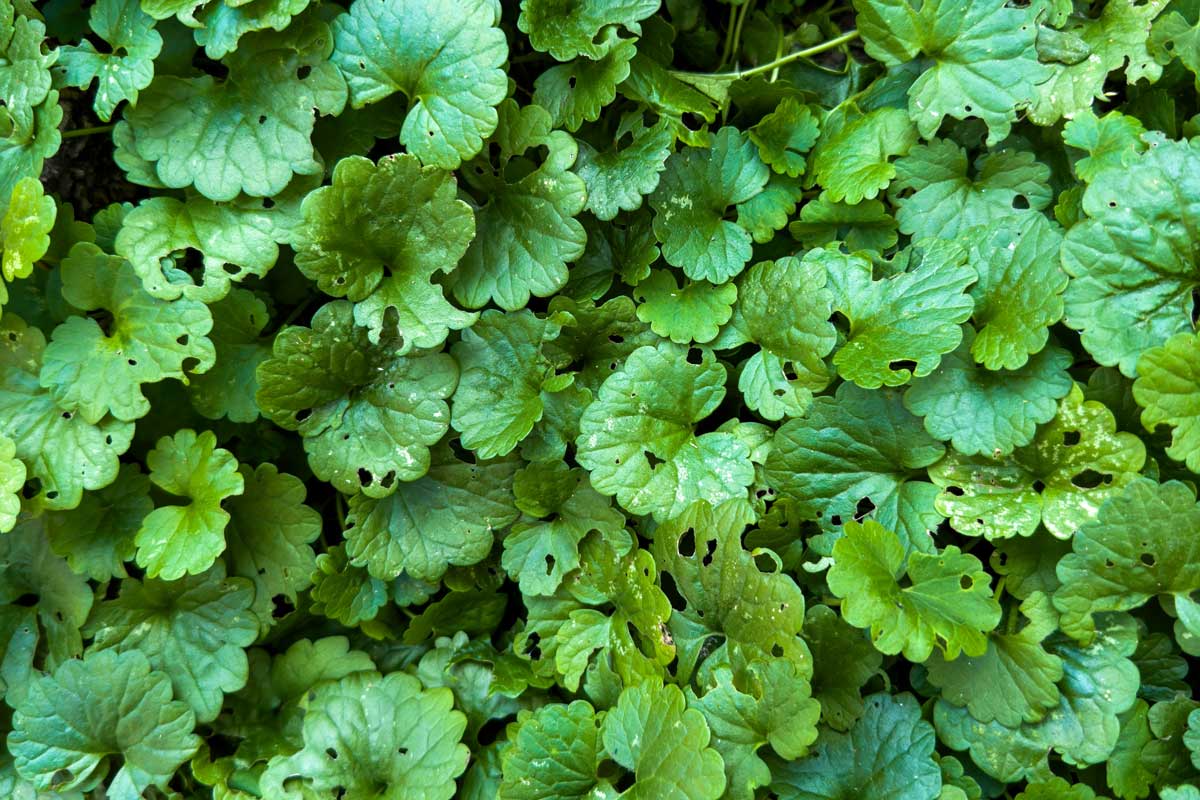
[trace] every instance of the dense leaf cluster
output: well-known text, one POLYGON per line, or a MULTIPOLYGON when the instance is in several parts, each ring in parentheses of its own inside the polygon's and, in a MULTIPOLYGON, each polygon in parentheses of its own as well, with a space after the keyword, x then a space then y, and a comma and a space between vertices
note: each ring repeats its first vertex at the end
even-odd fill
POLYGON ((1200 700, 1188 678, 1200 649, 1200 335, 1200 3, 1194 0, 852 0, 852 4, 738 0, 0 0, 0 736, 0 796, 28 800, 200 800, 981 800, 1200 800, 1200 700))

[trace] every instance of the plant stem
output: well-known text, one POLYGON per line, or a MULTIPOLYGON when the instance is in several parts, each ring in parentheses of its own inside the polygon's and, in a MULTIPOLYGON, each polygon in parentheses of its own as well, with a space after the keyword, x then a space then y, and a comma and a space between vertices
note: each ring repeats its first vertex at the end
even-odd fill
POLYGON ((729 60, 732 54, 734 30, 736 26, 736 16, 738 11, 738 7, 731 4, 729 18, 726 29, 725 41, 723 45, 721 58, 718 65, 718 69, 724 66, 729 60))
POLYGON ((75 138, 110 132, 114 129, 115 125, 111 124, 107 125, 68 130, 61 133, 63 139, 75 138))
POLYGON ((737 63, 740 50, 743 26, 746 18, 752 10, 756 0, 745 0, 738 15, 735 26, 733 40, 734 44, 731 53, 731 57, 734 63, 737 63))
POLYGON ((794 61, 834 49, 859 38, 860 33, 856 30, 851 30, 835 38, 802 50, 794 52, 765 64, 750 69, 723 73, 708 73, 703 76, 712 79, 720 79, 739 80, 775 70, 794 61))

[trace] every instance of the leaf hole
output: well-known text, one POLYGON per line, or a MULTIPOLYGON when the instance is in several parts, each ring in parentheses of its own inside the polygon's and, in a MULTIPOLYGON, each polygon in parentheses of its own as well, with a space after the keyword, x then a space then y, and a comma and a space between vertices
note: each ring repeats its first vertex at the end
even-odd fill
POLYGON ((971 589, 973 582, 970 576, 966 575, 962 575, 959 580, 960 588, 965 591, 971 589))
POLYGON ((1139 559, 1142 564, 1147 567, 1154 567, 1156 564, 1156 559, 1154 555, 1148 552, 1144 552, 1140 555, 1139 559))
POLYGON ((915 369, 917 365, 916 361, 909 359, 899 359, 888 362, 888 368, 894 371, 907 370, 911 371, 915 369))
POLYGON ((276 594, 271 598, 272 606, 272 617, 275 619, 281 619, 291 614, 296 608, 295 604, 284 594, 276 594))
POLYGON ((784 653, 783 649, 780 644, 776 643, 772 644, 771 652, 772 656, 778 658, 782 657, 784 653))
POLYGON ((1075 446, 1081 441, 1081 435, 1079 431, 1066 431, 1063 435, 1063 442, 1064 446, 1075 446))
POLYGON ((711 538, 706 541, 706 552, 701 561, 704 567, 711 566, 717 545, 717 541, 711 538))
POLYGON ((644 452, 646 459, 653 471, 659 464, 663 463, 663 459, 659 458, 653 453, 648 450, 644 452))
POLYGON ((371 486, 374 481, 374 477, 371 472, 364 468, 359 468, 357 471, 358 480, 361 486, 366 487, 371 486))
POLYGON ((1043 492, 1045 488, 1044 482, 1040 480, 1035 480, 1032 485, 1033 490, 1039 494, 1043 492))
POLYGON ((267 120, 267 116, 265 115, 260 115, 257 121, 260 126, 265 124, 267 120))
POLYGON ((312 67, 308 65, 302 65, 297 69, 296 74, 297 79, 302 81, 309 77, 312 71, 312 67))
POLYGON ((338 754, 335 748, 331 747, 327 747, 325 752, 328 757, 333 760, 338 760, 338 754))
POLYGON ((680 593, 673 577, 669 572, 663 571, 660 575, 660 588, 674 610, 681 611, 685 609, 687 604, 685 600, 680 593))
POLYGON ((1112 476, 1108 474, 1104 474, 1092 469, 1087 469, 1071 478, 1071 483, 1075 486, 1082 489, 1090 489, 1098 487, 1103 483, 1110 483, 1112 480, 1112 476))
POLYGON ((957 486, 949 486, 944 490, 949 494, 956 497, 960 497, 964 496, 965 492, 961 487, 957 486))
POLYGON ((694 529, 688 528, 679 539, 677 543, 677 549, 679 554, 684 557, 689 558, 695 555, 696 550, 694 529))
POLYGON ((313 414, 313 409, 309 408, 298 410, 294 415, 295 422, 302 422, 308 419, 313 414))
POLYGON ((689 364, 696 365, 700 365, 703 361, 703 351, 697 347, 692 347, 687 351, 686 360, 689 364))
POLYGON ((1023 195, 1016 195, 1012 201, 1012 208, 1022 210, 1031 208, 1028 198, 1023 195))

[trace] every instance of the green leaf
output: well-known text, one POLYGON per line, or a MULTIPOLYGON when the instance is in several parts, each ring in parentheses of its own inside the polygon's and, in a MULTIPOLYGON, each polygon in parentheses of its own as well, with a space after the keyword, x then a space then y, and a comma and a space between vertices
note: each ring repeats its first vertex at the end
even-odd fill
POLYGON ((947 115, 960 120, 979 118, 987 125, 987 144, 992 147, 1006 137, 1021 111, 1031 106, 1036 98, 1035 87, 1048 77, 1047 69, 1039 63, 1036 49, 1037 19, 1035 7, 1012 7, 1004 0, 989 0, 964 6, 948 0, 937 0, 914 7, 906 0, 856 0, 854 6, 864 20, 860 24, 867 53, 888 66, 897 66, 920 54, 929 65, 908 91, 910 113, 924 139, 933 138, 947 115))
POLYGON ((189 504, 160 506, 144 518, 135 538, 138 565, 145 569, 149 577, 174 580, 186 574, 204 573, 225 549, 224 530, 231 516, 221 505, 226 498, 244 493, 244 482, 235 457, 227 450, 216 447, 216 436, 208 430, 198 435, 192 429, 179 430, 173 437, 163 437, 147 456, 151 481, 165 492, 189 499, 189 504))
POLYGON ((805 203, 801 209, 799 219, 789 223, 789 232, 807 247, 818 248, 836 241, 844 241, 850 251, 868 250, 881 253, 896 244, 898 238, 896 234, 897 222, 887 211, 880 200, 868 200, 857 204, 835 203, 820 196, 805 203))
MULTIPOLYGON (((36 614, 33 637, 40 637, 43 643, 38 652, 38 665, 50 671, 70 659, 78 657, 83 649, 81 630, 93 606, 93 593, 85 578, 74 573, 66 561, 52 553, 44 527, 37 518, 22 520, 11 532, 0 537, 0 607, 29 609, 30 619, 36 614)), ((20 698, 28 687, 23 685, 10 688, 7 695, 10 701, 20 698)))
POLYGON ((97 85, 93 104, 98 117, 106 123, 111 119, 116 108, 122 101, 128 101, 131 106, 136 106, 140 91, 149 86, 154 76, 154 62, 162 48, 162 38, 154 27, 155 21, 142 11, 137 0, 100 0, 90 10, 89 19, 91 31, 109 46, 109 52, 99 52, 91 41, 83 39, 78 46, 68 45, 60 48, 57 69, 63 72, 67 85, 87 89, 95 80, 97 85))
MULTIPOLYGON (((249 33, 270 28, 281 32, 310 5, 310 0, 248 0, 236 4, 223 2, 210 3, 204 0, 204 6, 195 17, 199 24, 194 31, 195 43, 204 47, 206 56, 212 59, 221 59, 236 50, 242 37, 249 33)), ((182 0, 189 3, 194 0, 182 0)))
POLYGON ((611 506, 611 501, 594 490, 583 469, 571 469, 561 461, 533 462, 515 474, 515 487, 518 507, 533 519, 518 522, 504 539, 502 565, 512 578, 518 581, 522 592, 529 595, 548 595, 556 591, 566 575, 580 566, 579 545, 589 532, 596 531, 608 537, 625 538, 625 516, 611 506))
POLYGON ((295 603, 299 592, 309 587, 315 566, 315 555, 310 545, 321 535, 322 521, 316 510, 304 504, 306 490, 302 481, 296 477, 279 471, 272 463, 262 463, 256 469, 244 464, 238 467, 245 491, 224 501, 230 519, 223 535, 226 544, 225 559, 231 575, 247 578, 255 584, 255 608, 262 620, 269 625, 274 599, 281 596, 295 603))
POLYGON ((429 469, 429 449, 448 430, 450 413, 446 401, 459 381, 457 366, 448 354, 420 351, 399 357, 393 339, 371 344, 366 330, 354 325, 352 305, 346 301, 335 301, 322 306, 313 317, 311 328, 292 326, 283 329, 275 338, 272 357, 261 363, 256 372, 259 383, 256 399, 264 415, 282 427, 300 432, 314 473, 345 493, 384 497, 395 491, 399 482, 416 480, 429 469))
POLYGON ((252 292, 234 286, 224 298, 208 306, 212 316, 212 328, 208 334, 215 350, 215 364, 204 374, 189 376, 188 393, 194 408, 203 416, 210 419, 228 418, 232 422, 245 423, 257 420, 260 412, 255 400, 258 385, 256 373, 257 366, 271 356, 271 340, 261 335, 270 318, 266 304, 252 292))
POLYGON ((71 509, 79 504, 84 490, 100 489, 116 479, 119 467, 118 456, 128 450, 133 434, 133 424, 107 418, 94 425, 86 422, 82 416, 58 407, 50 393, 39 385, 38 377, 45 348, 45 338, 38 329, 27 327, 19 317, 9 313, 0 322, 0 433, 14 442, 17 456, 26 466, 28 476, 40 481, 40 488, 28 501, 48 509, 71 509))
POLYGON ((1081 526, 1072 541, 1073 551, 1058 563, 1057 573, 1064 586, 1055 593, 1055 605, 1062 614, 1061 630, 1087 643, 1095 637, 1095 613, 1135 609, 1157 595, 1174 594, 1185 597, 1200 587, 1200 573, 1190 539, 1177 534, 1200 523, 1200 509, 1192 489, 1176 480, 1161 485, 1145 479, 1134 482, 1108 499, 1090 522, 1081 526))
POLYGON ((747 446, 730 433, 717 432, 695 433, 696 425, 714 412, 725 396, 726 370, 710 352, 663 343, 655 347, 645 346, 631 353, 623 368, 613 373, 600 388, 595 401, 583 412, 577 444, 577 461, 590 472, 593 487, 602 494, 616 497, 621 506, 633 514, 651 514, 660 520, 670 519, 698 499, 716 503, 743 496, 754 475, 747 446))
POLYGON ((869 392, 849 383, 842 383, 834 396, 818 397, 805 417, 786 422, 777 432, 765 465, 766 481, 783 495, 797 499, 797 510, 807 518, 818 517, 827 530, 858 516, 859 501, 870 500, 874 518, 885 527, 897 531, 904 543, 904 550, 931 550, 930 533, 942 520, 932 506, 936 488, 924 480, 924 469, 942 457, 945 448, 925 432, 919 419, 903 408, 899 395, 889 391, 869 392))
POLYGON ((593 60, 600 60, 605 54, 609 41, 598 36, 601 31, 612 26, 619 26, 636 35, 641 33, 639 22, 654 14, 659 8, 660 0, 581 0, 575 3, 563 0, 522 0, 518 28, 527 35, 534 49, 549 53, 559 61, 569 61, 581 55, 593 60))
POLYGON ((688 705, 704 714, 712 735, 712 746, 721 756, 725 766, 727 796, 734 800, 754 800, 755 788, 770 785, 772 771, 757 751, 768 745, 783 758, 794 759, 806 754, 809 746, 817 739, 817 722, 821 708, 810 695, 808 682, 791 662, 784 660, 763 660, 751 665, 745 689, 735 686, 733 672, 725 667, 718 670, 700 698, 688 687, 688 705))
POLYGON ((1147 50, 1152 21, 1167 4, 1167 0, 1150 0, 1141 4, 1117 3, 1105 5, 1095 17, 1084 15, 1072 16, 1062 30, 1067 36, 1077 37, 1083 57, 1072 63, 1052 63, 1048 64, 1049 78, 1037 85, 1037 97, 1030 109, 1030 118, 1039 125, 1051 125, 1063 117, 1070 119, 1079 113, 1089 109, 1096 100, 1103 100, 1108 96, 1105 85, 1110 72, 1124 68, 1126 81, 1131 85, 1144 78, 1151 83, 1157 81, 1163 70, 1147 50))
POLYGON ((52 76, 50 70, 60 53, 45 46, 46 28, 38 13, 29 6, 30 14, 24 13, 21 1, 15 4, 5 1, 0 7, 0 50, 3 54, 3 62, 0 66, 0 103, 19 119, 28 118, 33 110, 51 96, 52 76))
POLYGON ((754 560, 764 551, 749 552, 741 546, 741 536, 747 524, 753 520, 742 503, 728 502, 714 508, 700 503, 656 529, 654 555, 663 573, 669 573, 684 604, 671 614, 671 635, 678 652, 677 677, 686 681, 700 669, 711 668, 713 664, 730 663, 739 679, 754 660, 784 659, 794 665, 797 677, 807 680, 812 670, 811 657, 800 635, 804 622, 805 600, 798 586, 777 562, 774 569, 762 568, 754 560))
POLYGON ((1082 784, 1070 784, 1065 780, 1059 777, 1055 777, 1049 780, 1029 783, 1021 793, 1016 796, 1016 800, 1097 800, 1097 795, 1089 786, 1082 784))
POLYGON ((1135 377, 1138 358, 1145 350, 1165 343, 1174 334, 1192 330, 1193 290, 1200 285, 1200 272, 1192 261, 1194 221, 1200 213, 1200 191, 1192 187, 1191 178, 1200 167, 1200 145, 1156 140, 1146 152, 1128 161, 1128 167, 1102 170, 1084 192, 1083 208, 1088 218, 1067 231, 1062 250, 1062 265, 1071 278, 1065 296, 1067 325, 1079 331, 1083 345, 1099 364, 1119 367, 1124 375, 1135 377))
POLYGON ((692 147, 671 155, 657 189, 649 198, 655 212, 654 231, 662 245, 663 258, 673 266, 680 267, 689 278, 721 284, 740 273, 752 255, 751 235, 741 223, 742 206, 765 189, 772 171, 759 159, 755 145, 735 128, 726 126, 715 134, 710 149, 692 147), (738 210, 739 222, 735 223, 725 218, 732 207, 738 210))
POLYGON ((147 293, 131 265, 121 257, 109 256, 92 243, 78 243, 61 265, 62 296, 79 310, 108 312, 105 327, 89 316, 72 316, 54 330, 52 340, 45 351, 40 381, 63 409, 77 412, 86 421, 95 425, 110 414, 118 420, 131 421, 150 413, 150 403, 142 393, 142 385, 172 378, 187 382, 187 372, 211 369, 216 357, 212 341, 207 337, 212 325, 212 317, 204 303, 183 298, 172 301, 161 300, 147 293))
POLYGON ((896 174, 891 158, 905 155, 917 142, 916 130, 905 111, 894 108, 882 108, 848 122, 823 143, 814 161, 814 170, 817 182, 824 188, 823 195, 830 201, 856 204, 865 199, 873 199, 886 188, 896 174))
POLYGON ((392 495, 378 500, 361 494, 351 498, 349 505, 346 552, 352 564, 365 567, 374 578, 387 581, 405 573, 414 579, 432 581, 439 579, 451 565, 469 566, 485 559, 492 548, 496 531, 504 529, 519 516, 513 504, 512 479, 518 465, 512 461, 461 462, 444 445, 434 449, 429 473, 415 481, 400 485, 392 495))
POLYGON ((401 91, 411 102, 399 134, 401 144, 425 164, 451 170, 475 156, 498 125, 496 108, 507 94, 507 79, 500 67, 507 60, 508 48, 504 33, 497 27, 501 7, 493 0, 434 0, 357 0, 346 14, 337 16, 332 26, 334 48, 330 57, 345 76, 352 108, 362 108, 401 91))
POLYGON ((317 556, 316 569, 312 576, 313 587, 311 593, 313 613, 323 615, 335 620, 346 626, 354 626, 372 621, 389 599, 388 585, 383 581, 371 577, 364 568, 349 566, 344 546, 334 546, 317 556))
POLYGON ((6 533, 14 527, 21 509, 21 500, 20 493, 26 481, 26 467, 16 456, 16 447, 12 440, 0 434, 0 533, 6 533))
POLYGON ((424 689, 418 679, 401 671, 382 677, 373 672, 357 672, 315 689, 307 705, 303 723, 304 748, 287 757, 273 757, 261 781, 268 797, 290 797, 294 789, 285 789, 285 781, 300 788, 304 797, 331 798, 342 792, 351 797, 375 797, 385 800, 448 800, 455 794, 455 778, 465 770, 470 751, 460 742, 467 723, 464 714, 453 709, 454 697, 449 688, 424 689))
POLYGON ((580 547, 580 568, 549 597, 526 596, 524 600, 529 611, 527 628, 516 636, 514 651, 532 660, 535 672, 552 677, 558 674, 564 687, 576 692, 582 685, 585 694, 606 706, 614 704, 622 686, 633 686, 664 677, 666 666, 676 654, 667 626, 671 611, 670 601, 657 584, 655 562, 649 552, 631 546, 631 541, 598 535, 586 536, 580 547))
POLYGON ((518 310, 527 304, 531 295, 544 298, 560 290, 567 281, 567 264, 582 256, 587 237, 577 216, 585 209, 587 191, 583 180, 571 170, 578 154, 578 145, 568 132, 553 130, 550 114, 538 105, 521 107, 508 99, 499 107, 499 124, 488 151, 460 171, 464 181, 481 198, 476 204, 476 236, 450 280, 455 298, 469 308, 479 308, 492 299, 505 310, 518 310))
POLYGON ((815 604, 807 610, 803 634, 812 651, 813 673, 811 681, 812 695, 820 703, 822 723, 835 730, 846 731, 862 716, 866 706, 861 695, 862 689, 879 670, 883 657, 873 646, 869 638, 846 622, 829 606, 815 604))
POLYGON ((1046 650, 1063 661, 1063 678, 1059 683, 1060 703, 1039 722, 1024 724, 1014 730, 994 721, 986 724, 976 721, 966 709, 940 700, 934 707, 934 722, 941 742, 956 750, 969 750, 971 758, 984 772, 1002 782, 1051 778, 1047 757, 1054 751, 1068 764, 1081 767, 1102 762, 1110 756, 1117 741, 1120 725, 1118 716, 1134 706, 1138 682, 1137 668, 1129 658, 1137 644, 1136 626, 1128 615, 1108 615, 1101 624, 1102 633, 1091 646, 1083 647, 1057 632, 1046 641, 1046 650))
POLYGON ((681 800, 715 800, 723 796, 726 785, 721 756, 709 746, 710 733, 702 714, 694 709, 685 709, 685 697, 678 687, 649 682, 639 686, 631 686, 622 691, 617 703, 606 715, 602 724, 602 735, 605 748, 612 759, 635 775, 635 784, 622 796, 632 800, 671 797, 681 800))
POLYGON ((102 651, 63 664, 54 673, 37 678, 15 711, 8 745, 19 773, 39 789, 62 793, 104 785, 111 800, 137 800, 151 785, 165 791, 176 769, 195 752, 201 740, 191 732, 196 722, 190 708, 171 697, 171 683, 163 673, 152 669, 142 653, 102 651), (108 775, 113 755, 121 757, 121 767, 112 777, 108 775))
POLYGON ((807 758, 782 764, 776 769, 772 790, 783 800, 821 800, 852 797, 861 800, 936 800, 942 787, 941 771, 934 757, 935 736, 932 726, 921 718, 920 705, 910 694, 875 694, 867 699, 865 713, 846 734, 823 729, 812 754, 807 758))
POLYGON ((729 321, 737 295, 737 288, 732 282, 716 286, 706 281, 687 281, 681 288, 670 270, 656 270, 633 289, 633 297, 638 303, 637 314, 639 319, 649 324, 655 333, 681 344, 692 342, 707 343, 716 338, 722 325, 729 321))
POLYGON ((934 553, 913 552, 906 557, 901 539, 871 519, 863 523, 851 521, 843 527, 844 535, 833 545, 833 564, 827 577, 831 592, 842 598, 841 612, 846 621, 859 628, 869 628, 875 648, 886 654, 902 653, 912 662, 924 662, 938 645, 947 660, 955 660, 962 653, 975 657, 985 654, 988 634, 1000 622, 1001 610, 991 593, 990 578, 976 558, 951 545, 934 553))
POLYGON ((833 362, 842 377, 866 389, 902 385, 914 377, 929 375, 939 364, 942 354, 955 350, 962 338, 961 324, 972 314, 973 302, 965 288, 976 280, 976 273, 964 263, 966 252, 953 244, 931 241, 923 262, 902 273, 875 282, 870 261, 860 256, 846 256, 825 251, 834 298, 833 309, 842 313, 850 323, 846 339, 834 355, 833 362))
POLYGON ((658 185, 673 143, 673 137, 665 120, 660 120, 648 126, 638 117, 613 143, 612 148, 600 152, 585 141, 578 142, 579 151, 574 171, 585 182, 587 197, 586 208, 598 219, 606 221, 614 219, 620 211, 633 211, 643 206, 642 198, 655 190, 658 185))
POLYGON ((1059 266, 1059 254, 1062 238, 1059 228, 1040 214, 1028 214, 992 223, 987 229, 965 232, 962 237, 969 243, 968 265, 974 269, 979 278, 970 291, 975 303, 974 319, 979 333, 970 351, 976 360, 991 370, 1022 368, 1030 356, 1043 350, 1048 339, 1048 327, 1063 318, 1062 292, 1067 287, 1067 278, 1059 266))
POLYGON ((838 332, 828 318, 833 314, 834 293, 828 286, 827 264, 822 251, 806 253, 804 259, 784 258, 753 265, 741 280, 736 318, 719 343, 719 348, 731 347, 744 341, 759 344, 762 353, 751 356, 738 380, 738 388, 744 392, 747 404, 769 419, 779 419, 781 415, 798 416, 808 409, 813 392, 824 390, 833 376, 824 360, 834 346, 838 332), (755 389, 764 393, 755 397, 755 389))
POLYGON ((57 152, 63 139, 58 127, 63 120, 63 109, 58 103, 58 91, 51 91, 44 102, 27 114, 14 113, 10 110, 0 113, 0 208, 6 209, 17 183, 26 178, 36 179, 41 175, 45 160, 57 152))
POLYGON ((930 468, 929 476, 942 490, 935 503, 939 511, 950 518, 952 526, 963 534, 991 539, 1033 535, 1040 521, 1057 538, 1069 539, 1084 522, 1094 518, 1105 499, 1121 492, 1125 486, 1136 479, 1145 459, 1145 445, 1132 434, 1118 432, 1111 412, 1097 401, 1084 401, 1080 387, 1076 384, 1061 402, 1055 418, 1039 428, 1031 443, 1016 448, 1011 454, 996 457, 987 452, 973 457, 951 452, 943 461, 930 468))
POLYGON ((262 277, 273 267, 279 255, 278 240, 282 238, 267 214, 251 206, 215 203, 194 195, 185 201, 159 196, 145 201, 126 215, 116 239, 115 253, 130 262, 142 280, 146 292, 162 300, 175 300, 181 297, 208 303, 219 300, 229 293, 233 282, 240 282, 252 276, 262 277), (189 273, 188 256, 195 252, 202 254, 202 265, 197 274, 189 273))
POLYGON ((266 30, 247 35, 239 48, 225 59, 230 77, 219 83, 210 75, 191 78, 160 75, 140 94, 137 106, 126 111, 137 156, 153 165, 156 178, 169 188, 194 187, 200 194, 214 201, 229 201, 241 193, 264 198, 280 193, 296 175, 314 175, 322 170, 310 140, 316 113, 340 114, 347 99, 346 83, 338 69, 328 61, 334 45, 329 26, 310 15, 281 32, 266 30))
POLYGON ((484 458, 507 455, 524 439, 542 417, 544 394, 565 388, 562 376, 558 376, 545 350, 548 343, 558 336, 561 326, 553 319, 540 319, 528 310, 506 313, 488 310, 451 350, 462 372, 452 408, 451 424, 461 435, 461 444, 484 458))
POLYGON ((1099 118, 1090 110, 1077 115, 1063 126, 1063 140, 1066 145, 1086 151, 1089 155, 1079 159, 1073 164, 1076 175, 1083 180, 1089 182, 1106 169, 1123 167, 1147 148, 1143 137, 1146 131, 1141 122, 1135 117, 1112 111, 1099 118))
POLYGON ((582 799, 591 795, 601 780, 598 775, 603 753, 598 719, 592 706, 585 701, 577 700, 569 704, 550 704, 518 719, 519 727, 510 747, 503 751, 502 760, 503 779, 497 794, 498 800, 559 800, 582 799))
POLYGON ((937 139, 926 145, 916 145, 906 156, 896 160, 896 178, 889 187, 893 200, 899 207, 896 215, 901 231, 919 239, 927 237, 953 238, 978 225, 988 225, 1020 214, 1019 209, 1042 210, 1051 202, 1052 194, 1048 185, 1051 170, 1038 161, 1032 152, 1002 149, 979 155, 969 167, 967 151, 951 140, 937 139), (906 197, 901 193, 909 191, 913 193, 906 197))
POLYGON ((145 517, 152 511, 154 506, 150 496, 150 478, 141 472, 137 465, 123 464, 115 480, 97 491, 84 493, 78 507, 68 511, 50 511, 45 515, 47 537, 54 552, 65 558, 74 572, 102 582, 114 577, 127 577, 124 562, 133 560, 136 550, 135 537, 145 517))
POLYGON ((785 97, 779 102, 774 111, 766 115, 747 132, 750 139, 758 149, 759 157, 776 172, 794 178, 803 174, 806 168, 805 154, 818 139, 819 122, 808 106, 802 105, 793 97, 785 97))
POLYGON ((904 403, 908 410, 924 419, 925 428, 934 438, 951 442, 955 451, 964 455, 986 454, 996 458, 1032 442, 1038 425, 1049 422, 1057 413, 1059 402, 1074 385, 1067 370, 1074 360, 1069 352, 1053 344, 1043 349, 1018 369, 992 371, 975 363, 971 353, 977 340, 973 330, 965 325, 962 342, 956 351, 944 356, 938 368, 927 377, 916 379, 904 395, 904 403))
POLYGON ((176 697, 190 705, 200 723, 214 720, 221 708, 223 695, 239 690, 247 681, 249 667, 244 649, 256 640, 259 628, 250 609, 255 589, 249 581, 239 578, 225 578, 224 568, 219 564, 201 576, 186 576, 175 582, 129 579, 122 581, 118 597, 98 604, 87 624, 84 633, 94 639, 92 650, 141 651, 155 668, 169 675, 176 697))
POLYGON ((617 87, 629 74, 631 61, 636 53, 636 45, 631 41, 619 39, 614 29, 609 28, 602 46, 606 52, 598 59, 578 58, 569 63, 549 68, 534 80, 533 102, 549 111, 554 121, 554 125, 575 133, 585 122, 593 122, 599 119, 602 110, 616 98, 617 87))
POLYGON ((1174 336, 1161 346, 1146 350, 1138 360, 1138 378, 1133 384, 1133 394, 1139 405, 1143 407, 1141 418, 1146 429, 1153 432, 1158 425, 1165 423, 1172 427, 1172 442, 1165 452, 1174 459, 1185 462, 1191 471, 1200 473, 1200 337, 1187 333, 1181 333, 1174 336))
POLYGON ((3 207, 3 215, 0 219, 0 275, 4 280, 0 285, 0 306, 8 301, 8 292, 5 284, 30 275, 36 262, 44 256, 50 244, 50 235, 56 216, 56 208, 53 198, 45 196, 42 185, 35 176, 22 178, 16 181, 3 207))
POLYGON ((1010 728, 1041 720, 1047 711, 1058 705, 1060 695, 1056 685, 1063 677, 1062 659, 1044 649, 1041 642, 1057 629, 1057 615, 1051 607, 1049 596, 1036 592, 1021 604, 1020 609, 1027 621, 1018 631, 1006 626, 989 634, 985 652, 978 656, 965 655, 950 662, 937 653, 926 663, 930 683, 939 688, 943 699, 958 706, 965 706, 976 720, 985 723, 995 721, 1010 728))
POLYGON ((354 155, 337 163, 330 186, 320 188, 307 195, 303 204, 304 223, 294 241, 297 268, 328 294, 355 301, 355 323, 368 329, 373 342, 378 342, 386 328, 396 327, 405 349, 437 347, 445 340, 449 330, 467 328, 477 317, 454 308, 444 299, 441 286, 431 283, 435 274, 452 270, 464 254, 476 231, 471 207, 456 198, 456 182, 448 172, 432 167, 422 168, 414 155, 387 156, 376 163, 354 155))

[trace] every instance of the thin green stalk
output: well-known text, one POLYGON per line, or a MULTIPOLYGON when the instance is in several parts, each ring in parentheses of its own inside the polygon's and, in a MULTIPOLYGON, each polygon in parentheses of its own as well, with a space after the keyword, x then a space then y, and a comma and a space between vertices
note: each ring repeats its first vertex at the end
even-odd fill
POLYGON ((710 79, 727 79, 731 81, 747 78, 775 70, 784 65, 834 49, 859 38, 860 34, 857 30, 851 30, 835 38, 802 50, 794 52, 765 64, 750 69, 723 73, 708 73, 703 76, 710 79))
POLYGON ((745 20, 752 10, 756 0, 745 0, 738 15, 735 26, 733 40, 734 44, 731 53, 732 60, 736 63, 740 52, 742 33, 745 20))
POLYGON ((726 28, 725 40, 723 45, 721 58, 718 64, 718 69, 724 66, 729 60, 732 54, 734 29, 736 25, 736 17, 738 10, 737 6, 731 5, 729 19, 726 28))
POLYGON ((63 131, 61 135, 63 139, 77 138, 96 134, 107 133, 113 130, 116 125, 109 125, 97 126, 63 131))

